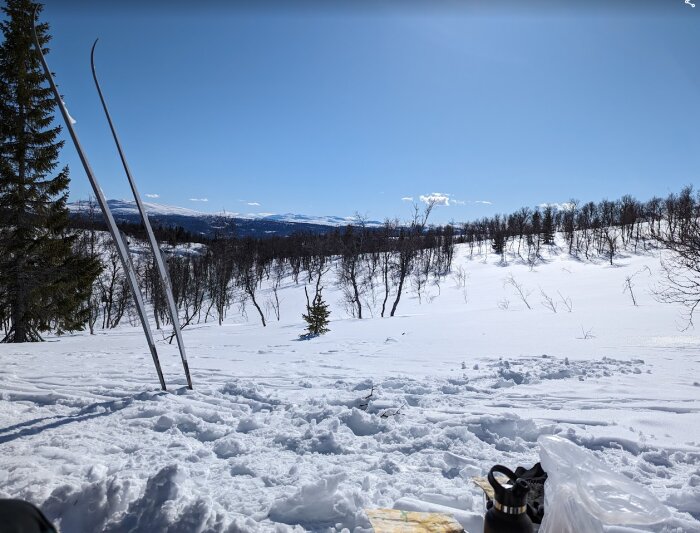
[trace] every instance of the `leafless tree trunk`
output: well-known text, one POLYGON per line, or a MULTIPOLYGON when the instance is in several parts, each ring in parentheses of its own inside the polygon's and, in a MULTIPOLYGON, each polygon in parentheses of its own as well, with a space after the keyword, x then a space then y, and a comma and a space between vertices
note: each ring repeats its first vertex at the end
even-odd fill
POLYGON ((266 327, 266 323, 265 316, 256 298, 256 292, 258 284, 258 278, 255 272, 253 265, 244 265, 239 275, 239 281, 244 292, 251 301, 259 314, 263 327, 266 327))
POLYGON ((271 287, 273 295, 271 302, 271 306, 278 322, 280 319, 280 305, 279 290, 282 281, 286 275, 286 266, 282 259, 278 259, 274 264, 272 276, 272 285, 271 287))
POLYGON ((419 207, 415 204, 414 209, 414 217, 410 228, 405 234, 399 236, 398 250, 397 273, 398 284, 396 297, 393 304, 390 316, 393 317, 400 301, 406 277, 410 273, 418 246, 420 245, 420 240, 430 214, 435 205, 434 200, 427 204, 421 216, 419 207))

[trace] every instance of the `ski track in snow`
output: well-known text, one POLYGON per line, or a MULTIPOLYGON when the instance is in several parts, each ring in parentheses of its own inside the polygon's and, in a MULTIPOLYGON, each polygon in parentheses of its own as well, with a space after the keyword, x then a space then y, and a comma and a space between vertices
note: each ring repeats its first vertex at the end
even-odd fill
POLYGON ((195 390, 186 390, 176 346, 158 342, 169 392, 157 391, 157 379, 139 329, 127 327, 91 336, 78 333, 38 345, 0 345, 0 497, 20 497, 38 504, 63 531, 341 531, 370 531, 363 507, 449 510, 471 533, 482 531, 483 497, 470 480, 496 463, 529 466, 538 461, 538 436, 559 433, 591 451, 611 467, 651 489, 674 512, 672 521, 654 531, 700 531, 700 412, 698 376, 700 339, 692 332, 679 332, 678 308, 654 302, 645 286, 653 280, 638 284, 640 308, 632 307, 622 289, 624 276, 648 265, 657 270, 658 257, 643 255, 621 259, 620 270, 554 257, 533 271, 514 264, 506 270, 461 257, 456 260, 470 271, 469 299, 447 279, 431 304, 406 293, 395 318, 346 319, 337 292, 327 291, 334 306, 330 334, 300 342, 303 287, 291 284, 284 289, 283 322, 262 326, 233 317, 224 326, 198 325, 184 330, 195 390), (526 311, 502 283, 509 271, 532 289, 561 290, 573 299, 573 311, 553 313, 540 306, 533 291, 533 311, 526 311), (498 309, 497 302, 511 298, 509 310, 498 309), (596 337, 579 338, 591 327, 596 337))

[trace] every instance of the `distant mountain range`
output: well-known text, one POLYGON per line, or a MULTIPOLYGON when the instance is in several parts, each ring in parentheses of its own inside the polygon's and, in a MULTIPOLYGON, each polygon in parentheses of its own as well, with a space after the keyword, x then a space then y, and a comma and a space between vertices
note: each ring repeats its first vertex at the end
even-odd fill
MULTIPOLYGON (((218 233, 243 237, 287 236, 297 232, 326 233, 336 228, 351 225, 357 221, 352 217, 327 216, 323 217, 294 214, 272 214, 206 213, 180 207, 144 202, 152 226, 171 227, 181 227, 189 232, 205 236, 212 236, 218 233)), ((140 223, 141 219, 135 201, 117 200, 108 200, 108 204, 117 222, 140 223)), ((99 207, 95 204, 91 207, 88 202, 74 202, 67 204, 72 217, 87 217, 94 208, 94 216, 99 220, 103 219, 99 207)), ((375 221, 366 221, 365 225, 378 228, 382 223, 375 221)))

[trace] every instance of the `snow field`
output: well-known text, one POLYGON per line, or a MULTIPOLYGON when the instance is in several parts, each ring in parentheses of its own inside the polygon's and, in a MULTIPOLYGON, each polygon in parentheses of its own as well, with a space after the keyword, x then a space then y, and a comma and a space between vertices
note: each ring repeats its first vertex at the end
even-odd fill
POLYGON ((330 276, 323 292, 332 309, 329 334, 303 342, 304 287, 288 280, 281 292, 281 320, 263 328, 252 311, 247 322, 233 309, 225 325, 201 324, 183 330, 195 389, 187 391, 176 346, 158 342, 169 392, 160 392, 140 327, 68 336, 40 344, 0 345, 0 497, 23 497, 39 505, 63 531, 368 531, 364 507, 394 507, 409 510, 449 510, 471 533, 482 531, 483 497, 469 478, 485 474, 494 463, 530 466, 538 460, 537 436, 561 433, 645 487, 671 508, 673 518, 654 531, 700 531, 700 339, 693 329, 684 330, 680 307, 658 303, 650 293, 660 279, 658 253, 623 256, 609 263, 576 261, 555 250, 533 269, 516 262, 500 266, 495 255, 468 257, 467 246, 457 246, 455 265, 469 274, 464 287, 451 275, 418 299, 410 290, 403 295, 396 318, 378 318, 377 295, 365 294, 375 317, 359 320, 348 318, 330 276), (505 281, 510 275, 530 293, 530 311, 505 281), (634 275, 638 308, 623 291, 624 277, 634 275), (541 290, 558 302, 556 313, 542 304, 541 290))

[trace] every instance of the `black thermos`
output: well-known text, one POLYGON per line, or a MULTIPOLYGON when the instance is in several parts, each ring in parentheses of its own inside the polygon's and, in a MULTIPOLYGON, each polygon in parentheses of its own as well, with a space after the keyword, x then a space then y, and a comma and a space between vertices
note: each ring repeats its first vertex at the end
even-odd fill
POLYGON ((494 500, 489 502, 488 510, 484 520, 484 533, 533 533, 532 523, 527 513, 527 494, 530 486, 526 480, 519 478, 507 467, 500 465, 496 465, 489 470, 488 480, 494 490, 494 500), (494 477, 494 471, 508 476, 512 486, 507 488, 501 485, 494 477))

